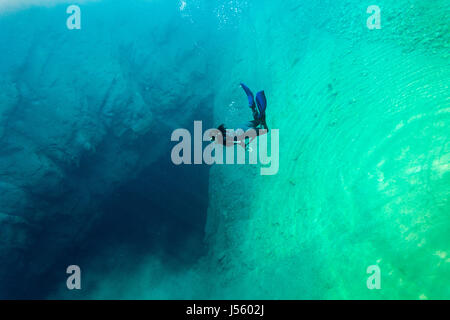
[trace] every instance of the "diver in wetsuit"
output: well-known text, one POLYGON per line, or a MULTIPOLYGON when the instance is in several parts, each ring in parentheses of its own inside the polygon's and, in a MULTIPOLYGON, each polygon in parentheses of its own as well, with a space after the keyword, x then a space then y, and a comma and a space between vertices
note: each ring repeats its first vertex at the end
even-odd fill
MULTIPOLYGON (((255 102, 255 98, 252 92, 245 84, 241 83, 241 86, 245 92, 248 98, 249 106, 251 108, 253 116, 253 120, 249 122, 245 125, 239 128, 243 130, 244 134, 240 136, 235 136, 227 135, 226 129, 223 123, 217 128, 220 132, 222 136, 222 139, 218 139, 220 143, 226 146, 232 146, 236 143, 247 149, 249 143, 258 136, 267 133, 268 129, 266 121, 266 110, 267 102, 264 91, 261 91, 256 94, 256 105, 255 102), (248 143, 244 141, 248 139, 248 143)), ((211 141, 216 141, 216 136, 211 136, 211 141)))

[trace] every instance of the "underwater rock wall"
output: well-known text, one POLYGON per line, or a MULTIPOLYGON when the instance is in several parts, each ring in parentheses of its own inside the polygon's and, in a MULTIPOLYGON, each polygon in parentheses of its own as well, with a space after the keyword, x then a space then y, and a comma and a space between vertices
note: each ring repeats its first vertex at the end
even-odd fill
MULTIPOLYGON (((221 83, 232 83, 237 76, 255 90, 265 89, 268 98, 267 119, 269 127, 280 130, 280 170, 276 176, 261 176, 256 166, 214 166, 210 175, 210 201, 207 230, 212 270, 217 270, 217 287, 212 296, 222 298, 333 298, 419 299, 448 297, 450 268, 448 228, 450 171, 449 100, 450 67, 448 61, 450 34, 444 16, 450 9, 447 1, 380 1, 382 29, 370 31, 366 26, 368 3, 356 1, 322 1, 300 4, 296 1, 279 3, 264 1, 246 11, 225 66, 221 83), (372 265, 379 265, 382 277, 381 290, 368 290, 366 269, 372 265)), ((222 120, 225 108, 239 95, 239 104, 246 106, 239 88, 222 87, 223 94, 217 93, 215 106, 217 118, 222 120)))
POLYGON ((0 271, 0 297, 26 296, 27 280, 36 279, 51 266, 65 248, 83 240, 92 223, 101 217, 99 207, 114 189, 134 179, 147 167, 158 159, 170 156, 170 134, 173 129, 190 125, 194 117, 210 118, 211 109, 206 102, 213 93, 206 84, 212 82, 208 75, 209 65, 205 51, 198 50, 208 38, 208 30, 199 30, 168 7, 157 4, 129 2, 120 6, 91 4, 83 5, 83 23, 81 31, 66 29, 66 5, 47 8, 38 7, 16 12, 8 12, 0 17, 0 46, 2 53, 0 64, 0 215, 1 232, 0 253, 2 260, 0 271), (153 10, 154 21, 148 21, 147 10, 153 10))

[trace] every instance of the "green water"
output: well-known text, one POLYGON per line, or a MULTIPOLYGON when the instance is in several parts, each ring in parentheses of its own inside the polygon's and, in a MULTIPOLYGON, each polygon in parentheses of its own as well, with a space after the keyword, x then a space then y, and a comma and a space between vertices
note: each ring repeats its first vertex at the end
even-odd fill
POLYGON ((264 65, 265 76, 259 75, 256 83, 267 87, 270 99, 269 126, 280 129, 280 172, 275 177, 259 176, 256 170, 217 168, 212 171, 211 205, 209 213, 211 237, 216 241, 212 255, 223 259, 217 263, 226 290, 217 289, 221 297, 264 298, 346 298, 391 299, 448 298, 450 273, 450 198, 450 98, 449 94, 450 72, 449 52, 450 36, 448 23, 449 4, 445 1, 382 1, 382 30, 368 30, 365 26, 365 9, 370 3, 363 1, 318 1, 318 6, 299 6, 297 11, 286 12, 290 4, 255 12, 247 22, 236 47, 240 48, 250 38, 254 38, 256 45, 231 54, 238 64, 236 74, 245 69, 238 59, 264 65), (381 272, 381 290, 368 290, 366 268, 371 265, 379 265, 381 272), (240 183, 244 179, 250 179, 250 191, 241 192, 237 202, 235 193, 216 195, 219 191, 240 183), (264 50, 256 53, 256 48, 263 43, 269 44, 264 50))
MULTIPOLYGON (((255 90, 264 88, 268 98, 267 120, 269 127, 280 131, 280 168, 277 175, 261 176, 258 166, 215 166, 210 170, 209 201, 205 242, 209 252, 192 267, 171 269, 153 257, 140 261, 129 275, 112 268, 87 296, 94 298, 121 298, 332 299, 442 299, 450 298, 450 57, 449 2, 445 0, 429 1, 402 0, 364 1, 349 0, 329 1, 232 1, 243 8, 235 14, 235 28, 211 37, 217 51, 207 54, 215 80, 210 83, 213 94, 214 123, 230 123, 241 117, 241 110, 230 105, 246 103, 238 83, 244 81, 255 90), (373 4, 381 7, 381 30, 369 30, 366 25, 368 6, 373 4), (381 290, 368 290, 366 283, 369 275, 366 271, 370 265, 378 265, 381 272, 381 290)), ((222 30, 230 28, 224 19, 222 30)), ((120 256, 120 250, 116 249, 113 255, 120 256)))

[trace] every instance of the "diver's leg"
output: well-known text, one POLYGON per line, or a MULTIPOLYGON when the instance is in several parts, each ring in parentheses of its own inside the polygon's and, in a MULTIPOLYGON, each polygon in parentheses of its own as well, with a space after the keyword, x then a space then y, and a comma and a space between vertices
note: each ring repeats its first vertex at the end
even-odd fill
POLYGON ((254 121, 260 121, 258 120, 259 118, 259 114, 256 108, 256 106, 254 103, 251 107, 252 112, 254 121))

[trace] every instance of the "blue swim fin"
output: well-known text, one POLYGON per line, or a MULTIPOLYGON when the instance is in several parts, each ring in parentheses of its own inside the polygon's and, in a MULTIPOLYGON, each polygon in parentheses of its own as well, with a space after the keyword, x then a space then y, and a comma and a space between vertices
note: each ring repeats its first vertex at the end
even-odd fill
POLYGON ((255 104, 254 100, 254 96, 250 89, 244 84, 242 82, 241 85, 247 96, 248 97, 249 107, 253 108, 255 104))
POLYGON ((261 117, 265 116, 265 112, 267 104, 267 102, 264 91, 261 91, 256 94, 256 101, 258 108, 260 116, 261 117))

